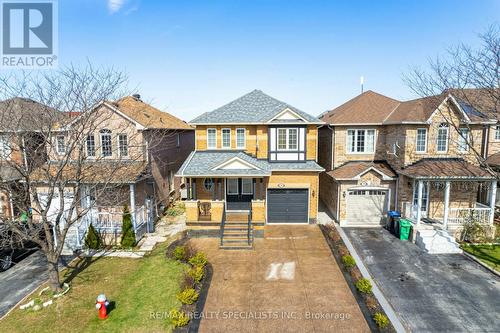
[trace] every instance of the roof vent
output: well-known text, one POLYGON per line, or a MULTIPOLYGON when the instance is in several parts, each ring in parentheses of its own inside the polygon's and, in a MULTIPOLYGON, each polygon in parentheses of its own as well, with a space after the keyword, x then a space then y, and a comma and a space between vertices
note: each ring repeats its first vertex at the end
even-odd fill
POLYGON ((141 100, 141 95, 139 94, 134 94, 131 96, 137 100, 141 100))

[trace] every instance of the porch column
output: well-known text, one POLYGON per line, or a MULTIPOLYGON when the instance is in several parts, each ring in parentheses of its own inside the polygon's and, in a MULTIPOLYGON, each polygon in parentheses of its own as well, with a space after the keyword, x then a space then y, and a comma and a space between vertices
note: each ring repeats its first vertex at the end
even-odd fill
POLYGON ((136 226, 135 205, 135 184, 131 184, 129 185, 130 199, 130 209, 134 231, 136 230, 136 226))
POLYGON ((420 224, 421 220, 421 213, 422 201, 423 185, 423 181, 419 179, 418 183, 417 202, 417 219, 416 223, 417 229, 420 224))
POLYGON ((256 188, 257 190, 256 185, 256 179, 254 178, 253 177, 252 182, 253 198, 254 200, 257 199, 256 188))
POLYGON ((490 211, 489 222, 492 226, 494 222, 494 217, 496 201, 497 184, 497 180, 493 180, 491 183, 490 190, 490 211))
POLYGON ((191 187, 192 197, 193 200, 197 200, 196 185, 196 178, 192 179, 191 187))
POLYGON ((216 177, 214 180, 212 191, 212 200, 215 201, 217 200, 217 187, 218 183, 216 177))
POLYGON ((222 191, 223 187, 222 189, 222 181, 220 177, 218 180, 217 178, 218 190, 218 200, 223 200, 222 191))
POLYGON ((444 230, 447 230, 448 221, 449 213, 449 201, 451 184, 450 181, 446 181, 445 184, 444 203, 444 207, 443 222, 444 230))
POLYGON ((259 193, 261 201, 262 199, 263 201, 265 197, 263 185, 263 178, 260 178, 260 189, 259 193))
POLYGON ((186 184, 187 196, 187 200, 191 200, 191 178, 186 178, 186 184))

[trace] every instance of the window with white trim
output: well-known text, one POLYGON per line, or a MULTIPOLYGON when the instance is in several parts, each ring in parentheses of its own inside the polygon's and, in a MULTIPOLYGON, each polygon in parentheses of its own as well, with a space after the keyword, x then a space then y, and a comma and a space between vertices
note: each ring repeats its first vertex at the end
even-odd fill
POLYGON ((238 179, 236 178, 231 178, 227 179, 227 186, 228 194, 232 195, 236 195, 239 194, 238 185, 238 179))
POLYGON ((416 152, 424 153, 427 149, 427 129, 425 128, 419 128, 417 129, 416 142, 416 152))
POLYGON ((246 129, 244 128, 237 128, 236 131, 236 148, 242 149, 240 148, 245 148, 246 144, 246 129))
POLYGON ((66 153, 66 149, 65 136, 62 135, 58 135, 56 138, 56 148, 57 154, 62 155, 66 153))
POLYGON ((0 158, 5 159, 10 159, 10 158, 12 151, 11 145, 10 142, 10 137, 6 135, 1 135, 0 138, 0 158))
POLYGON ((437 148, 437 152, 447 152, 448 148, 448 138, 449 128, 448 124, 444 123, 441 123, 438 129, 437 141, 436 144, 437 148))
POLYGON ((277 150, 298 150, 298 128, 278 128, 277 131, 277 150))
POLYGON ((111 131, 106 129, 104 129, 100 131, 101 141, 101 153, 103 157, 108 157, 112 156, 112 144, 111 131))
POLYGON ((213 189, 214 183, 214 179, 212 178, 205 178, 204 182, 204 186, 205 190, 210 191, 213 189))
POLYGON ((347 153, 373 153, 375 145, 375 130, 371 129, 351 129, 347 131, 347 153))
POLYGON ((242 194, 246 195, 250 195, 253 194, 253 179, 249 178, 242 178, 242 194))
POLYGON ((470 139, 469 134, 469 129, 467 128, 459 128, 458 144, 458 148, 459 152, 465 152, 469 151, 469 143, 470 139))
POLYGON ((127 157, 128 155, 128 138, 127 134, 120 134, 118 135, 119 153, 121 157, 127 157))
POLYGON ((93 134, 91 134, 87 136, 86 142, 86 146, 87 156, 90 157, 95 157, 96 155, 95 138, 93 134))
POLYGON ((215 128, 208 128, 207 131, 207 147, 210 149, 216 149, 217 145, 217 136, 216 138, 217 132, 215 128))
POLYGON ((500 125, 497 125, 495 128, 495 140, 500 141, 500 125))
POLYGON ((229 128, 223 128, 222 131, 222 148, 231 148, 231 129, 229 128))

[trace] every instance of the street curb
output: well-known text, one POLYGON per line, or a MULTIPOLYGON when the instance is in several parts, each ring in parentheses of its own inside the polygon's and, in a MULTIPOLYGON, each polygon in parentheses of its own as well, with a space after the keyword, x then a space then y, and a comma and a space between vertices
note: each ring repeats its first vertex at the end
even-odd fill
POLYGON ((464 250, 462 253, 464 255, 470 259, 470 260, 474 261, 486 269, 494 274, 498 277, 500 277, 500 273, 495 270, 482 262, 476 257, 473 255, 469 253, 464 250))
POLYGON ((359 256, 345 233, 341 227, 338 224, 334 223, 333 224, 340 235, 351 255, 355 260, 358 267, 362 275, 370 281, 372 285, 372 290, 373 294, 377 300, 391 322, 396 332, 401 333, 410 332, 404 326, 396 313, 392 307, 378 287, 378 286, 373 279, 359 256))

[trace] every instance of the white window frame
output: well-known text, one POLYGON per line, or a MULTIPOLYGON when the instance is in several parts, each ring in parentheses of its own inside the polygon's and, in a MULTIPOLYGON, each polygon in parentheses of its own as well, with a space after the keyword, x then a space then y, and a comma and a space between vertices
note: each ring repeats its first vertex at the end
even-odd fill
POLYGON ((95 135, 93 134, 88 134, 86 138, 86 151, 87 157, 93 158, 96 157, 96 146, 95 135), (89 154, 90 151, 89 138, 92 138, 93 146, 93 154, 89 154))
POLYGON ((100 132, 100 142, 101 156, 104 158, 109 158, 113 156, 112 137, 112 132, 106 129, 105 129, 100 132), (105 136, 109 136, 109 142, 110 148, 109 146, 110 155, 105 155, 104 152, 104 141, 103 139, 105 136))
POLYGON ((206 136, 207 140, 207 149, 217 149, 217 129, 215 128, 207 128, 206 136), (214 145, 212 146, 210 146, 210 134, 213 130, 214 138, 214 145))
POLYGON ((466 127, 460 127, 458 130, 458 138, 457 142, 458 146, 458 152, 462 153, 466 153, 469 152, 470 133, 470 129, 466 127), (463 138, 462 131, 466 131, 466 136, 464 137, 463 138))
POLYGON ((0 159, 9 160, 10 160, 12 152, 11 141, 9 136, 7 135, 0 135, 0 159))
POLYGON ((128 135, 125 133, 120 133, 117 135, 118 151, 118 155, 121 157, 129 158, 129 142, 128 135), (120 141, 120 137, 122 136, 125 136, 126 142, 126 154, 122 154, 122 142, 120 141))
POLYGON ((237 178, 228 178, 227 181, 227 194, 230 195, 239 195, 239 182, 237 178), (236 192, 231 192, 231 186, 233 183, 233 186, 235 182, 236 184, 236 192))
POLYGON ((441 123, 443 124, 440 124, 437 130, 436 143, 436 151, 439 153, 446 153, 448 152, 449 144, 449 125, 445 123, 441 123), (445 146, 445 150, 440 150, 439 148, 440 138, 440 134, 441 130, 446 130, 445 146))
MULTIPOLYGON (((428 181, 423 181, 422 196, 422 205, 421 209, 422 215, 423 217, 427 217, 427 213, 429 208, 430 198, 429 193, 430 195, 430 182, 428 181)), ((418 202, 418 181, 413 181, 413 187, 412 202, 413 206, 416 206, 418 202)))
POLYGON ((63 135, 57 135, 56 138, 56 151, 58 155, 64 155, 66 152, 66 145, 65 136, 63 135), (62 147, 60 144, 60 139, 62 139, 62 147))
POLYGON ((377 134, 377 130, 372 128, 362 129, 364 128, 353 129, 355 128, 346 130, 346 152, 349 154, 374 154, 376 149, 377 134), (358 131, 364 131, 364 142, 363 151, 357 151, 358 141, 358 131), (370 151, 367 150, 369 141, 367 140, 368 136, 368 132, 373 132, 373 143, 370 151), (350 132, 354 133, 354 136, 351 141, 350 132), (352 150, 352 144, 349 143, 353 143, 355 151, 352 150))
POLYGON ((236 128, 236 148, 239 149, 245 149, 246 147, 246 128, 236 128), (239 133, 240 135, 242 132, 243 138, 243 145, 239 145, 238 142, 239 133))
POLYGON ((417 128, 416 133, 415 149, 416 153, 426 153, 427 151, 428 136, 428 132, 427 128, 417 128), (419 150, 419 131, 425 131, 424 136, 424 150, 419 150))
POLYGON ((500 141, 500 125, 496 125, 495 128, 495 135, 494 137, 495 141, 500 141))
POLYGON ((277 128, 276 137, 276 151, 281 151, 279 152, 288 151, 299 151, 299 128, 293 127, 291 128, 277 128), (279 135, 282 130, 286 131, 285 132, 285 148, 280 148, 279 141, 279 135), (295 137, 296 139, 294 148, 291 147, 290 138, 290 134, 291 132, 295 132, 295 137))
POLYGON ((231 128, 222 128, 221 131, 221 145, 222 149, 231 149, 231 128), (229 135, 229 145, 225 145, 225 136, 226 136, 229 135))
POLYGON ((242 183, 241 194, 244 195, 253 195, 253 179, 251 178, 242 178, 242 183), (248 192, 245 191, 245 184, 246 182, 248 186, 248 181, 250 184, 250 191, 248 192))

